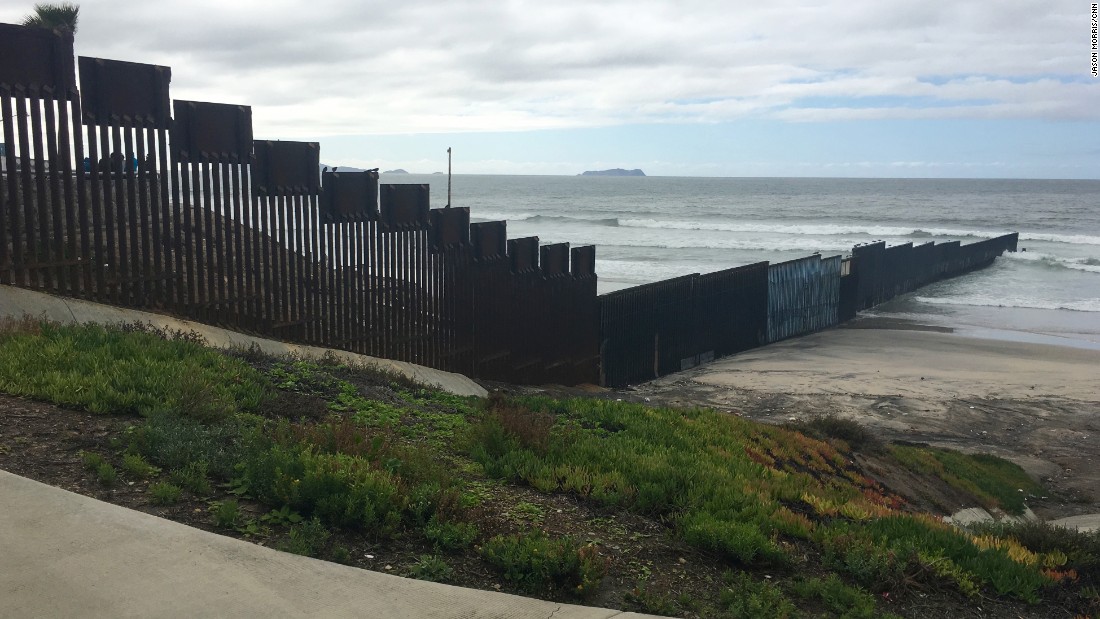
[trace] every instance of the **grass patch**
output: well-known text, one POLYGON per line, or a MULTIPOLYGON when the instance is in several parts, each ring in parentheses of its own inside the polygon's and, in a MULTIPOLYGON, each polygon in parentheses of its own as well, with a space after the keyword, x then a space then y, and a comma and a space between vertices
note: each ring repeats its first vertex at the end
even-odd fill
POLYGON ((507 536, 497 536, 487 541, 481 548, 482 557, 502 574, 503 578, 523 589, 533 591, 556 585, 580 595, 586 595, 598 587, 607 570, 607 562, 600 558, 594 546, 580 545, 570 537, 552 538, 543 532, 538 530, 530 533, 507 536))
POLYGON ((22 328, 0 331, 0 391, 100 413, 149 415, 167 411, 205 421, 224 419, 239 410, 253 410, 259 405, 263 391, 261 376, 247 365, 204 347, 192 335, 157 332, 137 326, 107 328, 95 325, 59 325, 43 322, 35 329, 22 328))
POLYGON ((455 571, 438 555, 422 555, 410 569, 409 576, 413 578, 427 581, 445 583, 452 579, 455 571))
POLYGON ((180 487, 170 483, 164 482, 158 482, 150 485, 148 490, 153 503, 159 505, 171 505, 176 503, 181 499, 182 491, 180 487))
POLYGON ((936 476, 952 486, 974 496, 987 508, 1000 508, 1012 514, 1023 513, 1026 497, 1041 493, 1041 488, 1021 467, 996 456, 984 454, 970 455, 944 449, 903 445, 891 445, 889 451, 901 465, 918 474, 936 476))
POLYGON ((156 476, 161 469, 150 464, 140 454, 132 453, 128 453, 123 458, 122 469, 128 476, 140 479, 145 479, 156 476))

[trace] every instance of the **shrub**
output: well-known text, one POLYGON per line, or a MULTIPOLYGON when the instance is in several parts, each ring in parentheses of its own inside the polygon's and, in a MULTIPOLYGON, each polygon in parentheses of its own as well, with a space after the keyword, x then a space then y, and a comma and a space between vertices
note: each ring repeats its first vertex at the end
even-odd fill
POLYGON ((785 565, 789 560, 785 552, 772 540, 764 535, 754 523, 718 519, 709 514, 701 512, 693 512, 680 519, 680 530, 684 540, 690 544, 722 553, 744 565, 785 565))
POLYGON ((437 517, 433 517, 424 528, 426 538, 433 543, 437 549, 450 552, 460 551, 470 546, 477 537, 477 528, 473 523, 442 521, 437 517))
POLYGON ((112 465, 106 462, 103 462, 96 467, 96 475, 100 484, 106 486, 110 486, 114 484, 117 479, 117 471, 112 465))
POLYGON ((173 482, 196 495, 203 496, 209 495, 213 490, 207 475, 208 467, 206 462, 199 461, 197 462, 192 462, 183 467, 172 472, 170 476, 173 482))
MULTIPOLYGON (((568 537, 550 538, 543 531, 536 531, 532 533, 507 536, 496 536, 485 543, 481 549, 481 555, 487 562, 501 572, 504 578, 524 590, 533 591, 555 584, 566 586, 574 590, 579 586, 584 586, 581 547, 568 537)), ((586 592, 599 583, 597 578, 595 583, 585 588, 586 592)), ((595 579, 596 574, 589 574, 590 579, 595 579)))
POLYGON ((206 463, 207 472, 226 479, 232 474, 237 461, 245 447, 249 433, 255 431, 249 428, 246 421, 234 421, 218 424, 205 424, 189 419, 177 417, 170 414, 159 414, 151 417, 135 430, 132 436, 131 449, 164 469, 182 469, 193 463, 206 463))
POLYGON ((735 574, 727 573, 726 578, 729 586, 721 590, 719 598, 720 608, 730 616, 742 619, 787 619, 798 615, 796 607, 783 593, 777 585, 767 581, 756 581, 746 572, 739 572, 735 574))
POLYGON ((290 553, 313 557, 319 556, 330 536, 329 532, 318 518, 314 518, 291 527, 287 539, 280 544, 279 549, 290 553))
POLYGON ((413 578, 434 582, 447 582, 453 578, 454 571, 442 558, 437 555, 421 555, 418 560, 411 568, 409 574, 413 578))
POLYGON ((153 503, 160 505, 169 505, 174 504, 179 501, 182 491, 178 486, 165 482, 150 484, 149 491, 153 503))
POLYGON ((103 457, 99 454, 94 452, 81 452, 80 455, 83 466, 90 471, 96 471, 105 461, 103 457))
POLYGON ((804 599, 820 600, 828 609, 844 619, 874 619, 878 616, 876 612, 876 604, 874 596, 855 587, 850 587, 833 573, 824 579, 814 578, 793 582, 791 590, 794 594, 804 599))
POLYGON ((286 506, 308 517, 314 516, 331 525, 365 530, 377 535, 389 535, 400 522, 404 503, 399 481, 392 473, 372 467, 371 463, 361 458, 339 454, 317 453, 308 446, 286 446, 275 443, 249 451, 243 456, 239 480, 242 486, 256 498, 270 505, 286 506))
POLYGON ((488 408, 492 417, 506 434, 515 438, 519 444, 540 454, 545 454, 549 447, 551 430, 555 422, 554 416, 544 412, 527 408, 510 401, 495 393, 490 396, 488 408))
POLYGON ((130 453, 123 456, 122 470, 129 475, 136 478, 143 479, 155 476, 159 471, 158 467, 151 466, 140 454, 130 453))
POLYGON ((215 526, 222 528, 236 528, 241 522, 242 518, 242 514, 239 503, 234 499, 214 503, 211 509, 215 526))
POLYGON ((830 414, 814 417, 808 420, 790 423, 786 427, 819 439, 826 439, 830 438, 842 440, 852 449, 861 450, 878 451, 881 447, 881 441, 860 424, 852 420, 842 418, 834 414, 830 414))

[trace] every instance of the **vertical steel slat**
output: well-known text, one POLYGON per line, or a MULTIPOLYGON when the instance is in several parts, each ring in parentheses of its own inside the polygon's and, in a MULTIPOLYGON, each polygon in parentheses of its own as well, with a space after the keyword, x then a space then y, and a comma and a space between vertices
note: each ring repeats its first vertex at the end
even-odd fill
POLYGON ((228 189, 230 200, 230 215, 229 220, 232 242, 232 266, 231 270, 233 302, 231 306, 236 325, 247 326, 250 322, 247 310, 249 292, 246 286, 245 274, 249 271, 247 241, 249 229, 246 223, 246 209, 242 194, 243 189, 241 181, 243 165, 233 162, 229 167, 228 189))
POLYGON ((350 247, 348 280, 349 284, 349 306, 347 310, 349 329, 349 340, 347 348, 353 351, 357 351, 361 335, 360 325, 361 291, 360 273, 361 269, 361 246, 362 238, 359 232, 361 223, 354 221, 349 224, 350 247))
MULTIPOLYGON (((172 305, 178 313, 184 313, 187 295, 186 291, 188 284, 185 262, 187 239, 182 191, 187 186, 185 165, 179 163, 175 154, 167 152, 166 145, 161 141, 161 159, 169 185, 165 189, 171 189, 170 219, 172 224, 166 230, 171 246, 171 253, 166 255, 167 265, 170 264, 174 276, 171 282, 172 305)), ((173 141, 176 136, 169 136, 173 141)))
POLYGON ((143 304, 159 307, 163 305, 163 294, 164 274, 161 268, 160 254, 162 242, 159 235, 161 213, 159 184, 162 177, 158 172, 156 164, 156 129, 149 128, 139 131, 137 146, 139 161, 138 181, 139 189, 139 201, 142 236, 142 262, 144 273, 144 286, 147 297, 143 299, 143 304))
POLYGON ((315 268, 313 241, 313 224, 316 196, 308 195, 303 198, 301 209, 301 230, 302 248, 303 280, 302 289, 304 326, 303 330, 305 341, 318 343, 315 332, 314 295, 315 268))
POLYGON ((27 281, 30 286, 42 288, 48 285, 42 265, 44 263, 39 232, 44 231, 43 210, 45 196, 45 165, 41 135, 42 129, 40 106, 40 99, 36 90, 28 93, 28 98, 20 100, 20 105, 28 105, 27 113, 30 123, 30 139, 33 150, 28 151, 32 165, 23 167, 26 180, 24 196, 24 220, 26 231, 26 253, 27 281))
MULTIPOLYGON (((128 199, 124 173, 130 162, 126 159, 118 170, 112 169, 110 176, 113 190, 113 214, 116 230, 115 283, 114 287, 116 304, 128 304, 128 294, 129 288, 125 282, 130 272, 127 241, 129 232, 127 223, 128 207, 128 199)), ((118 126, 110 127, 113 150, 109 158, 109 164, 113 168, 118 159, 115 155, 126 156, 119 152, 123 149, 121 131, 118 126)))
POLYGON ((63 100, 59 100, 58 118, 59 128, 59 156, 67 163, 66 167, 70 173, 65 175, 63 186, 66 199, 63 205, 68 235, 68 257, 74 263, 70 270, 70 291, 73 296, 87 296, 90 289, 90 274, 87 269, 89 253, 87 237, 87 210, 83 193, 85 172, 83 168, 83 152, 79 120, 80 115, 77 97, 69 95, 63 100), (70 103, 74 107, 70 125, 69 109, 70 103), (78 227, 78 212, 80 223, 78 227))
MULTIPOLYGON (((94 274, 95 284, 93 299, 102 302, 108 302, 105 290, 105 261, 107 257, 104 250, 105 242, 105 224, 103 212, 101 170, 97 136, 93 127, 87 127, 86 131, 88 148, 89 170, 86 185, 91 204, 91 216, 92 220, 90 246, 92 257, 89 267, 90 272, 94 274)), ((78 116, 74 113, 74 123, 78 122, 78 116)), ((85 222, 88 215, 84 215, 85 222)))
POLYGON ((247 267, 244 274, 249 300, 246 306, 250 320, 262 325, 265 317, 264 289, 262 285, 267 262, 263 259, 259 199, 252 192, 250 172, 248 165, 240 165, 240 176, 242 209, 248 211, 248 225, 245 236, 245 250, 247 267))
POLYGON ((144 302, 139 297, 142 286, 143 273, 140 273, 141 266, 138 246, 140 235, 138 216, 136 179, 133 162, 136 157, 134 149, 134 130, 130 127, 124 127, 121 131, 123 138, 123 148, 125 159, 121 176, 125 181, 126 213, 129 228, 128 232, 129 254, 127 259, 129 280, 125 283, 129 292, 126 297, 130 306, 139 306, 144 302))
POLYGON ((275 262, 277 269, 273 275, 273 284, 276 288, 276 322, 283 324, 290 321, 290 314, 287 302, 287 281, 289 265, 286 237, 287 229, 286 196, 277 195, 269 199, 275 209, 276 221, 273 233, 273 247, 277 253, 275 262))
MULTIPOLYGON (((31 280, 44 289, 56 289, 52 280, 52 269, 46 265, 55 260, 51 254, 49 233, 51 226, 48 188, 54 184, 48 181, 46 166, 47 162, 43 140, 44 129, 41 108, 44 104, 48 105, 48 101, 40 95, 30 101, 32 136, 32 140, 35 156, 35 196, 34 223, 35 239, 32 245, 34 271, 31 280)), ((55 163, 51 158, 49 177, 54 175, 52 167, 55 163)))
POLYGON ((71 288, 70 267, 63 263, 76 258, 66 255, 65 205, 73 198, 63 192, 63 183, 70 175, 70 162, 66 151, 61 150, 59 142, 67 133, 63 125, 59 127, 54 106, 65 107, 65 99, 50 97, 44 101, 46 146, 47 155, 50 162, 49 199, 52 226, 51 261, 55 262, 52 288, 59 294, 75 296, 75 288, 71 288), (66 152, 63 160, 61 152, 66 152))
POLYGON ((151 247, 150 232, 156 227, 152 224, 148 194, 152 191, 146 158, 146 142, 150 131, 139 128, 133 134, 135 155, 137 159, 135 209, 139 223, 134 232, 138 241, 134 245, 136 252, 140 247, 140 262, 141 278, 139 282, 139 294, 138 305, 147 307, 154 305, 153 299, 155 294, 153 289, 154 279, 157 275, 152 271, 150 251, 151 247))
POLYGON ((272 215, 267 199, 258 195, 250 177, 249 183, 253 212, 256 217, 256 224, 255 233, 257 257, 256 287, 257 301, 256 306, 258 315, 262 317, 265 332, 270 332, 270 327, 273 321, 272 309, 273 305, 271 287, 272 269, 270 236, 272 215))
POLYGON ((100 161, 99 182, 103 197, 102 205, 104 230, 103 261, 100 267, 104 272, 105 288, 102 293, 105 302, 118 304, 119 300, 118 291, 119 267, 116 252, 118 245, 117 241, 116 214, 117 198, 115 194, 116 183, 114 182, 111 157, 111 140, 108 126, 100 126, 97 137, 102 155, 100 161))
MULTIPOLYGON (((8 244, 10 238, 13 246, 18 244, 18 229, 15 214, 19 204, 16 170, 15 148, 7 147, 4 156, 5 160, 3 208, 0 212, 0 283, 9 284, 13 283, 13 254, 9 253, 8 244)), ((0 107, 2 111, 3 135, 5 144, 14 144, 15 136, 11 99, 12 94, 8 85, 0 84, 0 107)))
POLYGON ((399 266, 397 282, 398 288, 398 309, 397 313, 399 329, 400 347, 399 352, 400 358, 407 361, 411 360, 411 349, 412 339, 410 306, 411 286, 409 281, 411 262, 411 240, 412 232, 406 229, 398 231, 397 236, 398 262, 399 266))
POLYGON ((203 264, 203 253, 204 233, 202 201, 202 162, 193 162, 188 165, 189 183, 186 187, 189 204, 188 236, 189 278, 189 310, 198 317, 198 307, 206 301, 206 291, 203 279, 205 271, 203 264))
POLYGON ((354 225, 349 222, 340 224, 343 229, 341 269, 343 276, 343 285, 341 289, 341 327, 343 332, 342 339, 345 343, 344 346, 353 339, 352 324, 352 316, 354 281, 353 277, 354 251, 354 225))
POLYGON ((204 190, 207 226, 206 231, 206 246, 207 268, 204 276, 208 282, 209 300, 207 307, 212 319, 224 325, 224 317, 226 295, 225 284, 225 264, 223 196, 221 191, 224 163, 219 159, 207 164, 204 174, 205 185, 204 190))
POLYGON ((169 271, 165 259, 169 236, 165 233, 168 217, 167 201, 165 197, 167 190, 168 174, 166 168, 161 164, 162 136, 165 130, 153 128, 146 131, 147 143, 146 149, 150 223, 150 248, 147 254, 151 259, 150 267, 156 278, 153 284, 153 292, 160 307, 169 307, 169 271))
POLYGON ((297 326, 293 325, 299 320, 297 304, 297 298, 298 278, 296 257, 297 253, 296 241, 294 229, 295 225, 295 212, 296 196, 289 194, 279 194, 283 205, 283 229, 280 237, 284 243, 285 269, 282 280, 285 287, 284 300, 285 298, 286 320, 290 325, 284 329, 283 339, 288 339, 297 326))
POLYGON ((218 255, 219 269, 218 287, 221 304, 219 319, 228 324, 237 325, 236 318, 239 314, 237 303, 240 295, 235 286, 236 272, 239 268, 234 260, 236 220, 233 211, 233 199, 231 177, 235 164, 219 161, 216 165, 215 193, 219 196, 215 212, 219 219, 218 223, 219 237, 216 251, 218 255))
POLYGON ((333 342, 339 342, 346 338, 343 321, 344 311, 344 295, 346 288, 346 273, 343 268, 346 258, 345 247, 347 232, 344 223, 339 221, 331 225, 334 233, 333 256, 333 275, 335 279, 335 285, 330 303, 332 307, 332 320, 333 342))
POLYGON ((19 149, 20 171, 18 186, 22 199, 13 212, 16 222, 13 239, 15 278, 16 285, 25 286, 30 282, 26 253, 32 250, 31 237, 31 225, 28 213, 33 208, 31 164, 28 130, 25 120, 28 115, 25 96, 17 96, 16 101, 17 137, 19 149))

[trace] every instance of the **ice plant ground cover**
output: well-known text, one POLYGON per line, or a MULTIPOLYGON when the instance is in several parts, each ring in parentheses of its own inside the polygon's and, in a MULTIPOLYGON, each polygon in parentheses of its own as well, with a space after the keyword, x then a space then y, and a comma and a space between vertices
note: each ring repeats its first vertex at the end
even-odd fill
POLYGON ((388 375, 327 361, 272 358, 250 351, 216 352, 186 334, 157 333, 138 326, 61 326, 31 320, 6 323, 0 331, 0 392, 21 397, 0 399, 0 466, 139 509, 294 552, 403 575, 545 598, 689 617, 920 616, 932 609, 955 615, 977 604, 1019 616, 1095 616, 1100 602, 1100 538, 1034 524, 958 530, 884 485, 858 463, 857 452, 971 498, 971 504, 1018 514, 1028 497, 1043 492, 1021 469, 1002 459, 913 445, 880 445, 854 425, 826 421, 797 429, 769 426, 711 410, 656 408, 595 397, 493 396, 486 400, 454 397, 388 375), (37 448, 63 454, 72 467, 38 467, 37 448))

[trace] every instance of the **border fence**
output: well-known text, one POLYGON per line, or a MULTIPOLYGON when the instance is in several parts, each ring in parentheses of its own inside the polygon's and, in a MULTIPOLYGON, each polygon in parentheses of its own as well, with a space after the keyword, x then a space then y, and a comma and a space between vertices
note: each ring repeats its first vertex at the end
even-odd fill
POLYGON ((887 247, 882 242, 855 247, 850 258, 814 256, 777 264, 761 263, 708 275, 691 275, 601 295, 601 379, 603 385, 619 387, 652 379, 726 355, 830 327, 854 317, 858 311, 869 308, 933 282, 986 266, 1005 251, 1016 251, 1019 236, 1015 233, 962 246, 957 242, 887 247))
POLYGON ((318 143, 254 140, 250 106, 171 99, 169 67, 85 57, 74 60, 72 34, 0 23, 0 103, 4 149, 0 158, 0 283, 116 305, 158 311, 255 334, 421 364, 476 377, 522 383, 599 383, 615 387, 663 375, 766 343, 831 326, 871 306, 935 280, 986 265, 1004 250, 1015 250, 1015 234, 961 247, 958 243, 886 248, 882 243, 855 248, 850 260, 810 258, 772 265, 760 263, 703 275, 690 275, 597 297, 594 247, 539 243, 537 236, 508 240, 505 221, 470 223, 469 208, 431 209, 427 185, 380 184, 378 172, 321 172, 318 143))

